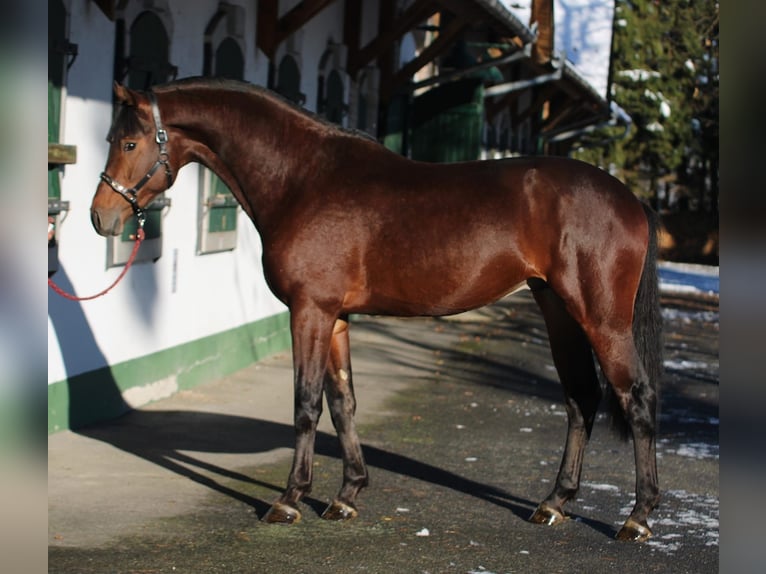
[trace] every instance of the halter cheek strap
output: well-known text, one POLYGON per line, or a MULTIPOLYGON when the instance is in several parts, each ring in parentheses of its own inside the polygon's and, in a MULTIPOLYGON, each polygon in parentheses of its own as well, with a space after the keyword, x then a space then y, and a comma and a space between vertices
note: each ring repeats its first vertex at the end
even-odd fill
POLYGON ((159 147, 159 157, 147 173, 137 184, 129 188, 115 180, 105 172, 100 173, 100 179, 109 185, 111 189, 118 193, 129 202, 138 221, 139 228, 143 228, 146 218, 145 212, 138 204, 137 193, 154 175, 160 167, 164 166, 168 189, 173 184, 173 177, 169 162, 169 156, 167 148, 168 135, 162 124, 160 113, 155 94, 151 90, 148 94, 156 130, 155 140, 159 147))

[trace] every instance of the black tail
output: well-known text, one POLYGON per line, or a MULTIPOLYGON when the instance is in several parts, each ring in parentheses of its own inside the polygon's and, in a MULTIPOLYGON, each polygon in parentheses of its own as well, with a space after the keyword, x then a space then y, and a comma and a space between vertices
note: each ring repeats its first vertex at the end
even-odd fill
MULTIPOLYGON (((647 252, 634 307, 633 334, 638 354, 649 380, 649 383, 655 391, 658 399, 660 395, 660 381, 664 370, 662 353, 663 349, 662 326, 659 286, 657 270, 659 219, 657 215, 648 205, 643 205, 649 224, 649 240, 647 252)), ((628 438, 630 429, 610 384, 606 384, 606 392, 613 428, 624 439, 628 438)), ((656 407, 659 411, 659 399, 656 407)))

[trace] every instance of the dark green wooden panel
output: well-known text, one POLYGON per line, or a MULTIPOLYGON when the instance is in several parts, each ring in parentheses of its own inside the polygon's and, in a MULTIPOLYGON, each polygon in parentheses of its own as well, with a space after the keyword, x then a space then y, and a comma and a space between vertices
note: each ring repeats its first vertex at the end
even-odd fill
POLYGON ((475 160, 480 157, 484 107, 483 85, 480 79, 472 78, 436 87, 415 99, 413 107, 412 138, 412 159, 433 162, 453 162, 475 160))

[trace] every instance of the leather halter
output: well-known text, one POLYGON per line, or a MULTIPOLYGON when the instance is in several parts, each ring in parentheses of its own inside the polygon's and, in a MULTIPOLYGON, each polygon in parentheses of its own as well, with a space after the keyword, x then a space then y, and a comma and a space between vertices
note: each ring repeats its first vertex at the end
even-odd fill
POLYGON ((169 164, 169 155, 167 149, 168 135, 162 124, 158 105, 155 94, 151 90, 148 94, 156 129, 155 140, 159 147, 159 157, 144 177, 135 185, 129 188, 121 184, 103 171, 100 175, 100 179, 106 183, 129 202, 138 221, 139 228, 143 228, 146 218, 144 210, 138 205, 137 196, 138 191, 151 179, 160 167, 164 165, 168 188, 172 185, 173 181, 172 171, 169 164))

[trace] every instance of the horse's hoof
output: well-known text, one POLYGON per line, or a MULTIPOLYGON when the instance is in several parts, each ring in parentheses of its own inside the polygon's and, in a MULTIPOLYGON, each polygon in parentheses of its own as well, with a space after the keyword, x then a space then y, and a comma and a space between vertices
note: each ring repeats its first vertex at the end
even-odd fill
POLYGON ((617 534, 616 539, 623 541, 628 541, 643 542, 652 536, 652 533, 648 526, 641 524, 633 519, 629 518, 617 534))
POLYGON ((565 519, 565 515, 560 511, 544 502, 543 501, 528 520, 533 523, 550 525, 550 526, 562 523, 565 519))
POLYGON ((301 519, 301 515, 300 511, 284 503, 278 502, 271 507, 262 520, 265 522, 275 524, 291 524, 299 522, 301 519))
POLYGON ((335 500, 328 506, 321 516, 323 519, 336 521, 353 519, 357 517, 358 511, 351 505, 335 500))

